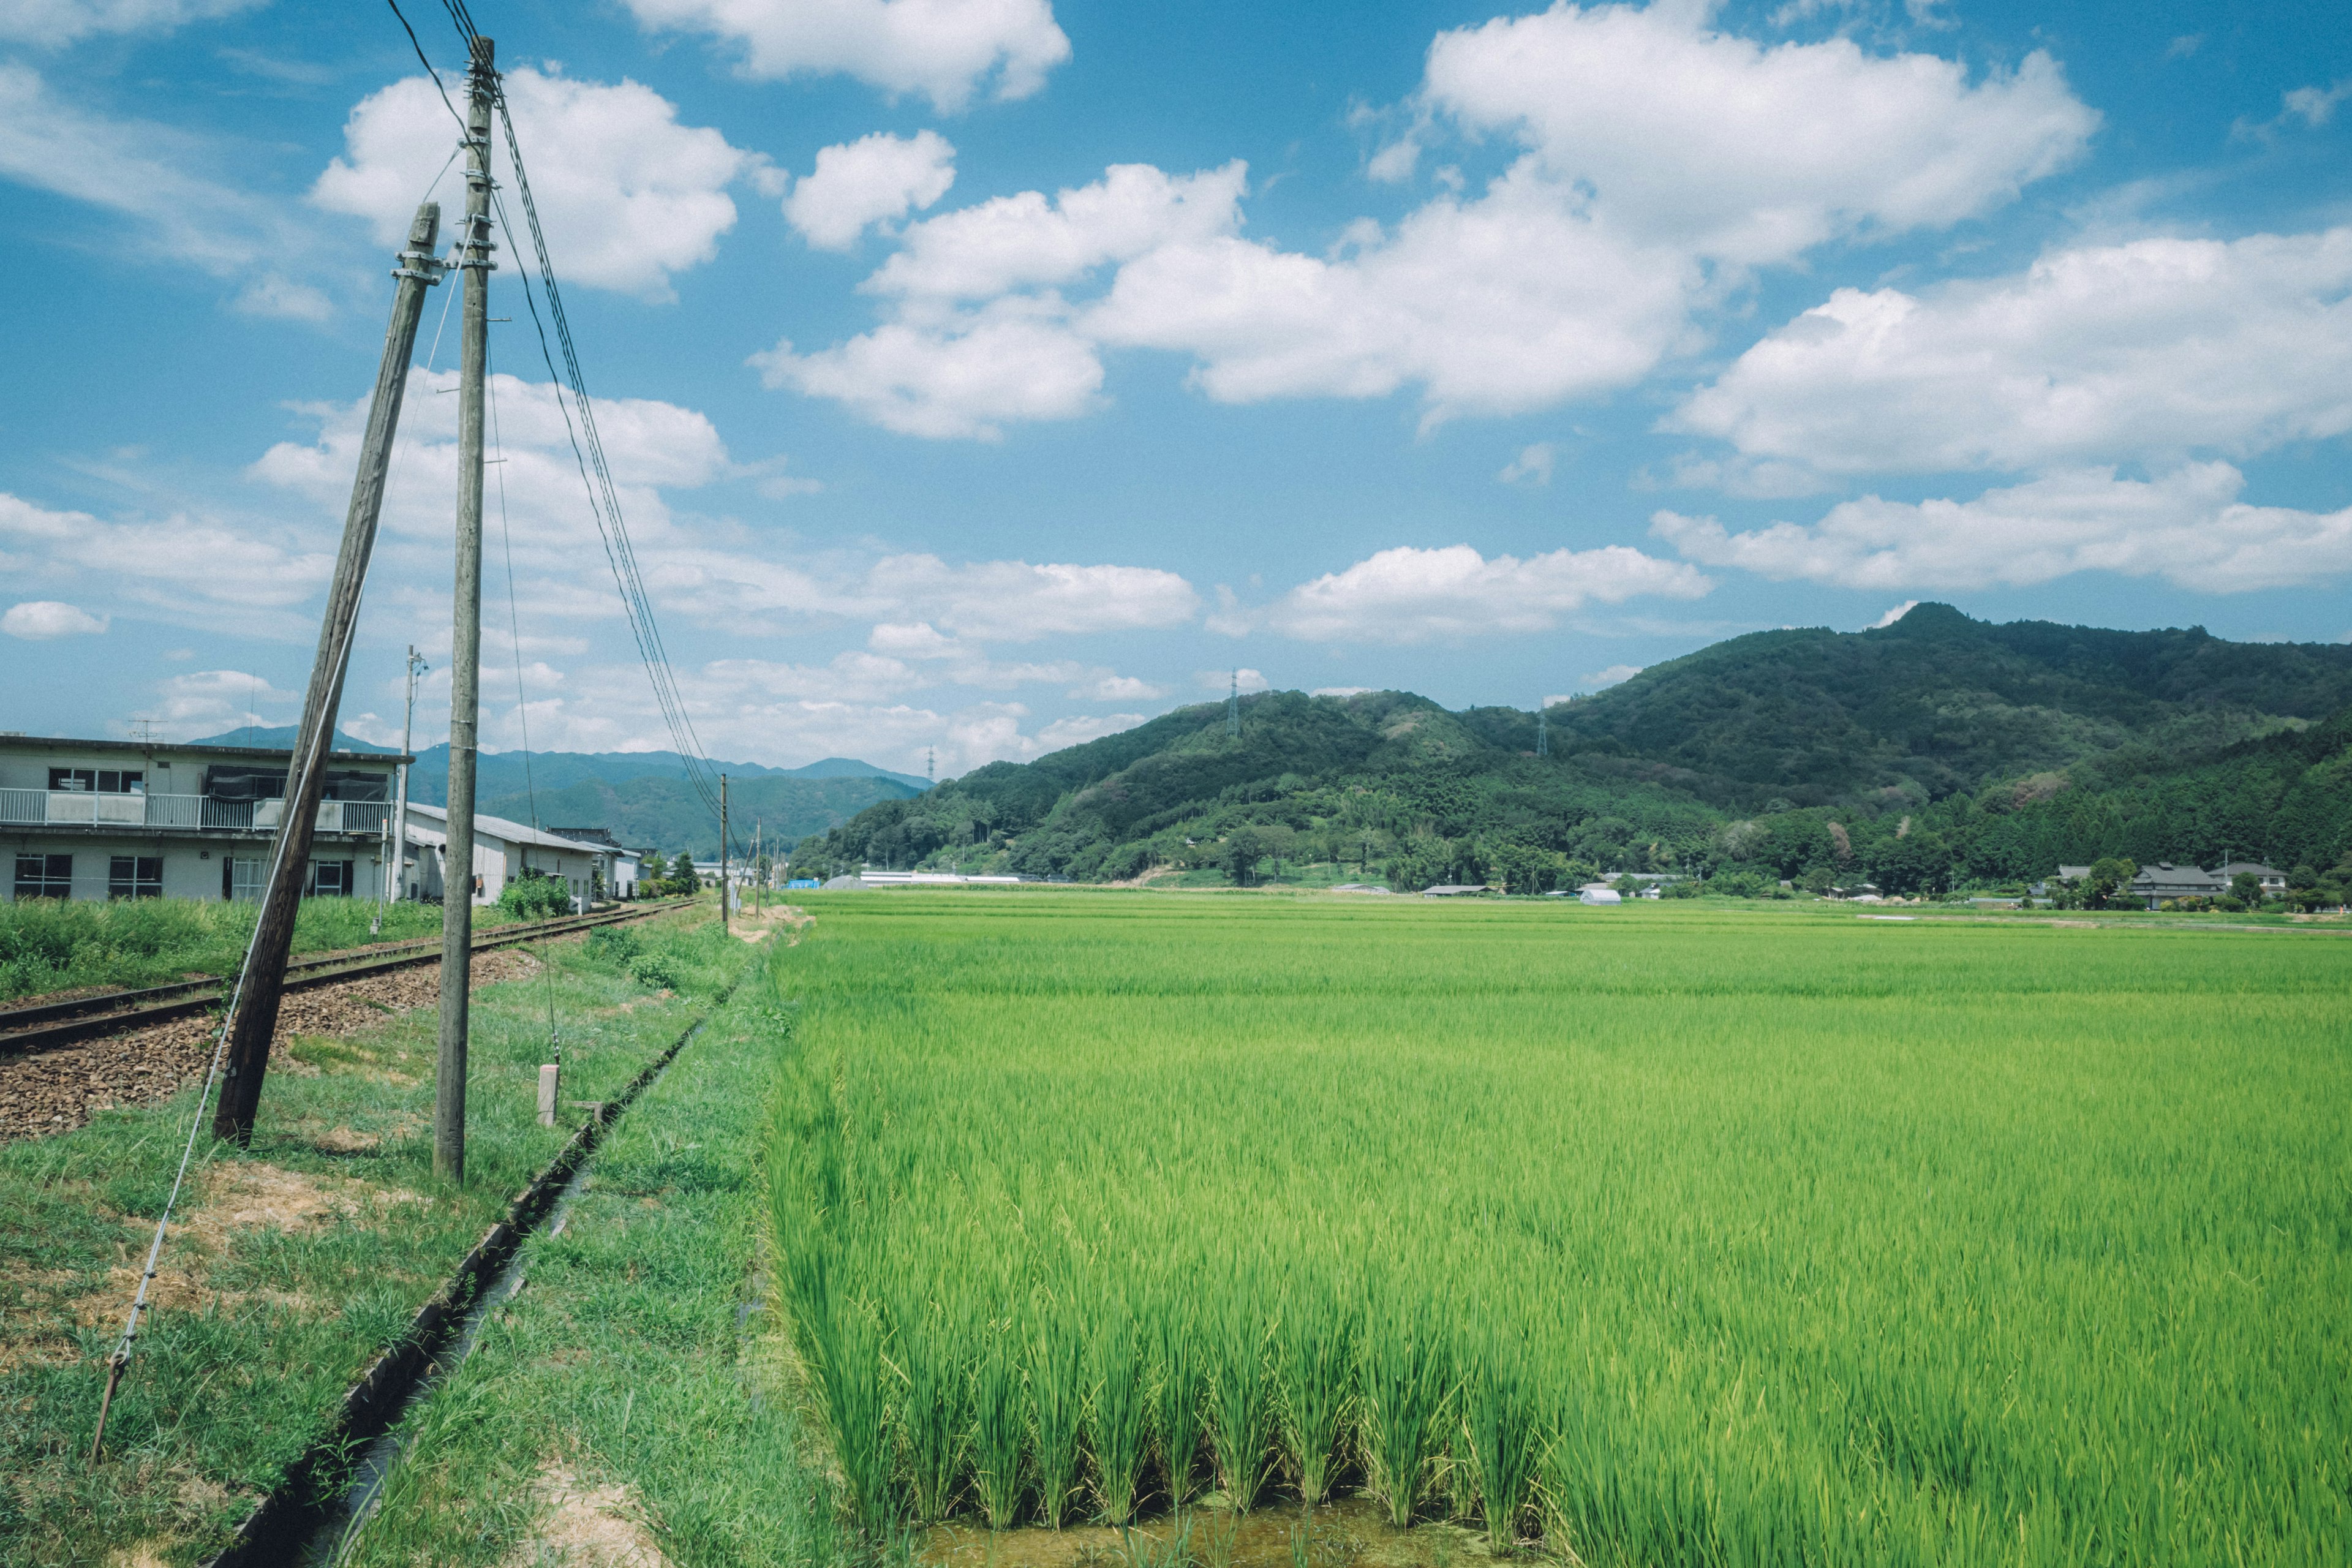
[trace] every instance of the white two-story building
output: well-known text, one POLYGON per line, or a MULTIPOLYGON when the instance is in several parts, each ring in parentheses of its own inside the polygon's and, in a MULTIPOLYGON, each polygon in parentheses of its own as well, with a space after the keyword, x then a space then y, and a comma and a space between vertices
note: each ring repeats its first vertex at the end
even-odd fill
MULTIPOLYGON (((291 752, 285 749, 0 735, 0 835, 12 872, 8 894, 13 900, 161 897, 258 900, 282 814, 291 752)), ((377 897, 390 859, 390 803, 400 754, 339 752, 330 754, 304 889, 307 895, 377 897)))

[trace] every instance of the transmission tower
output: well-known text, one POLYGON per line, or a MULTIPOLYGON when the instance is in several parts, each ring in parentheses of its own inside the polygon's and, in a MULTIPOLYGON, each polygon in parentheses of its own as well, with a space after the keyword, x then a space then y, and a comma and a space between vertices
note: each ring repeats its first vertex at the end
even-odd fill
POLYGON ((1536 752, 1538 757, 1547 757, 1549 753, 1548 714, 1543 708, 1539 705, 1536 752))
POLYGON ((927 785, 935 786, 936 782, 935 766, 935 748, 927 748, 927 785))
POLYGON ((1238 700, 1238 671, 1237 667, 1233 673, 1228 704, 1227 721, 1227 733, 1230 738, 1237 738, 1240 732, 1238 700))

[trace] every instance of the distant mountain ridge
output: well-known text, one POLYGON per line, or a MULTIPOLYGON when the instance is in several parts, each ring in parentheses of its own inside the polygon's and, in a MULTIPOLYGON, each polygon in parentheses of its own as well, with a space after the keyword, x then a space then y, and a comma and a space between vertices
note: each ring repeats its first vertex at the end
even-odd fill
POLYGON ((940 865, 1086 879, 1128 879, 1154 865, 1205 865, 1244 827, 1272 858, 1376 862, 1400 885, 1481 880, 1511 859, 1595 870, 1739 867, 1773 879, 1826 868, 1853 876, 1919 825, 1924 837, 1885 858, 1892 875, 1929 878, 1928 845, 1972 877, 2045 875, 2044 859, 2117 853, 2189 859, 2226 847, 2331 861, 2352 849, 2352 772, 2338 764, 2352 694, 2352 646, 2233 644, 2198 628, 2142 632, 1974 620, 1950 605, 1924 604, 1891 626, 1856 634, 1813 628, 1739 637, 1655 667, 1609 690, 1554 706, 1539 716, 1507 707, 1453 710, 1405 691, 1328 699, 1276 690, 1241 699, 1241 734, 1228 736, 1223 703, 1196 705, 1025 764, 990 763, 916 799, 881 803, 795 852, 804 868, 940 865))
MULTIPOLYGON (((604 827, 626 845, 709 858, 719 851, 717 826, 690 782, 677 752, 484 752, 478 754, 477 807, 487 814, 551 826, 604 827)), ((748 849, 757 832, 764 848, 783 847, 808 834, 827 830, 877 802, 907 798, 929 787, 928 781, 853 759, 831 757, 792 770, 723 761, 713 767, 729 774, 730 824, 739 845, 748 849)), ((446 805, 448 750, 446 742, 419 749, 410 773, 411 797, 423 805, 446 805)), ((234 731, 196 742, 291 747, 297 736, 293 725, 234 731)), ((337 731, 339 748, 379 753, 393 752, 337 731)))

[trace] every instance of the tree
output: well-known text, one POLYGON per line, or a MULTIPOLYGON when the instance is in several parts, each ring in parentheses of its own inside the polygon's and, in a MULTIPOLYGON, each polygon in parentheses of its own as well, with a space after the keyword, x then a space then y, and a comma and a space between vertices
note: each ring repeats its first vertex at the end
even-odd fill
POLYGON ((2121 892, 2137 874, 2139 868, 2134 861, 2121 858, 2104 858, 2094 862, 2084 881, 2084 900, 2085 908, 2095 910, 2116 907, 2119 896, 2127 899, 2128 895, 2121 892))
POLYGON ((682 891, 690 892, 697 890, 701 885, 689 853, 682 848, 671 865, 669 878, 682 891))
POLYGON ((1950 852, 1941 837, 1931 832, 1916 830, 1885 839, 1873 848, 1871 862, 1873 879, 1885 893, 1903 895, 1941 892, 1950 879, 1950 852))
POLYGON ((1256 864, 1265 855, 1264 846, 1255 832, 1246 826, 1229 834, 1226 840, 1224 859, 1225 867, 1235 887, 1255 886, 1256 864))
POLYGON ((2261 878, 2252 872, 2241 871, 2231 879, 2231 893, 2251 909, 2259 908, 2265 895, 2261 878))

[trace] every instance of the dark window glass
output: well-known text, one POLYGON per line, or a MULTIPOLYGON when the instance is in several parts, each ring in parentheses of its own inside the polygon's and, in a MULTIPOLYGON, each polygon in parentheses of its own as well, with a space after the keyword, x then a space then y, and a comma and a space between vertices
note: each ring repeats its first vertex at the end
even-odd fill
POLYGON ((94 770, 71 768, 49 769, 49 789, 53 791, 91 792, 97 790, 98 775, 94 770))
POLYGON ((116 856, 110 858, 109 897, 115 899, 161 897, 163 889, 163 858, 159 857, 134 857, 116 856))
POLYGON ((345 861, 318 862, 313 864, 310 895, 316 897, 347 896, 350 892, 352 862, 345 861))
POLYGON ((71 897, 72 855, 18 854, 16 858, 14 896, 17 899, 68 899, 71 897))

